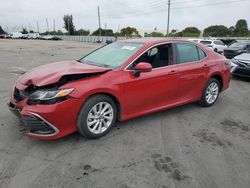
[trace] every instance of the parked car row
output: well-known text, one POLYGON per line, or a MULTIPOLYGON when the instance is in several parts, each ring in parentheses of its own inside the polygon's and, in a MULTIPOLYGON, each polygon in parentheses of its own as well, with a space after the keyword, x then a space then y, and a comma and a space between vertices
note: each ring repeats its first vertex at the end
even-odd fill
POLYGON ((221 40, 215 40, 211 39, 213 40, 198 39, 193 41, 200 43, 201 43, 205 45, 216 52, 221 53, 223 53, 224 49, 227 48, 227 44, 226 46, 221 40))
POLYGON ((55 36, 49 35, 41 35, 38 33, 30 33, 24 34, 17 32, 13 32, 13 33, 6 35, 4 34, 3 36, 2 34, 0 38, 15 39, 32 39, 47 40, 63 40, 60 38, 55 36))
POLYGON ((225 45, 221 40, 215 39, 211 39, 207 40, 203 39, 190 39, 195 42, 201 43, 214 51, 219 53, 223 55, 228 59, 231 59, 231 74, 234 76, 246 77, 250 78, 250 40, 227 40, 229 41, 228 45, 225 45))

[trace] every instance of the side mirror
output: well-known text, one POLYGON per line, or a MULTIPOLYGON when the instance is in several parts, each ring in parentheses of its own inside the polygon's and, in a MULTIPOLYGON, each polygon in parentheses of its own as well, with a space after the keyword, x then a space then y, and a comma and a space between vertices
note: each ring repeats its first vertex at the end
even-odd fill
POLYGON ((134 68, 134 74, 133 72, 134 76, 138 76, 136 77, 140 76, 140 73, 145 72, 150 72, 152 69, 152 65, 149 63, 145 62, 141 62, 137 64, 134 68))

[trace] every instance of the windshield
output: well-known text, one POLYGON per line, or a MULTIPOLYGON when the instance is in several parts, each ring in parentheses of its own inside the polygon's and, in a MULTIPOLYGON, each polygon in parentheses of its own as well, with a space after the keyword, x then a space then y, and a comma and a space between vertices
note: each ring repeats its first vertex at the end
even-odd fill
POLYGON ((122 42, 116 42, 111 44, 110 44, 103 47, 86 56, 81 59, 81 61, 87 64, 89 64, 104 67, 113 68, 117 68, 124 64, 126 60, 136 53, 143 45, 142 43, 122 42))
POLYGON ((242 43, 236 42, 238 43, 234 43, 229 46, 229 47, 236 48, 244 48, 246 44, 247 43, 242 43))

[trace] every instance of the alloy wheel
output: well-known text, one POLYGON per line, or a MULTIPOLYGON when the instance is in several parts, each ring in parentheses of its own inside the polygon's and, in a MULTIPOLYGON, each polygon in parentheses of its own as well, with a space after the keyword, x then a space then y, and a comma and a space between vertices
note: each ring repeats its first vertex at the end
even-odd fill
POLYGON ((216 100, 218 98, 219 92, 219 86, 216 82, 212 82, 207 88, 206 93, 206 100, 208 104, 213 104, 216 100))
POLYGON ((91 132, 94 134, 100 134, 104 132, 109 128, 112 123, 114 116, 114 110, 112 106, 107 102, 100 102, 93 106, 90 110, 87 117, 87 126, 90 132, 91 132))

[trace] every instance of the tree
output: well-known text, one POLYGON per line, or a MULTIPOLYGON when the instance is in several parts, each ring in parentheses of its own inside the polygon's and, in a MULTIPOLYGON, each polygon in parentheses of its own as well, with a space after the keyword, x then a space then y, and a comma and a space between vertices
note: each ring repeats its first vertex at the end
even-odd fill
POLYGON ((79 29, 80 30, 76 30, 74 34, 77 35, 79 35, 86 36, 90 34, 90 31, 89 30, 79 29))
POLYGON ((0 34, 6 34, 6 33, 2 28, 0 25, 0 34))
POLYGON ((179 30, 175 29, 172 29, 170 33, 167 35, 165 36, 172 37, 176 37, 181 34, 181 35, 183 34, 177 31, 179 30))
POLYGON ((74 16, 70 15, 66 14, 68 15, 64 15, 63 19, 64 21, 64 28, 68 31, 69 35, 73 35, 75 30, 75 27, 73 23, 73 17, 74 16))
POLYGON ((234 32, 234 36, 240 37, 247 36, 248 36, 248 28, 247 21, 243 19, 239 19, 241 20, 238 20, 235 26, 234 32))
POLYGON ((106 33, 106 36, 114 36, 113 30, 111 29, 105 29, 107 30, 103 29, 98 30, 100 29, 95 30, 91 35, 94 36, 99 36, 101 30, 101 36, 105 36, 106 33))
POLYGON ((39 33, 42 35, 64 35, 64 33, 60 30, 56 31, 47 32, 49 31, 47 31, 43 33, 39 33))
POLYGON ((23 34, 27 34, 28 32, 24 27, 21 32, 23 34))
POLYGON ((235 27, 234 26, 230 26, 229 28, 230 32, 230 36, 233 36, 234 35, 235 27))
POLYGON ((163 33, 154 31, 155 32, 149 33, 144 33, 144 37, 164 37, 164 34, 163 33))
POLYGON ((202 34, 206 37, 226 37, 231 35, 231 30, 226 27, 227 26, 221 25, 215 25, 207 27, 204 31, 204 34, 202 34))
POLYGON ((185 37, 199 37, 201 32, 198 28, 194 27, 187 27, 183 30, 182 31, 182 36, 185 37))
POLYGON ((139 34, 138 30, 136 28, 132 27, 128 27, 121 29, 121 35, 124 36, 130 36, 130 37, 134 35, 138 36, 139 34))

